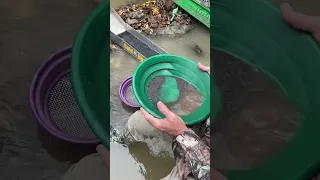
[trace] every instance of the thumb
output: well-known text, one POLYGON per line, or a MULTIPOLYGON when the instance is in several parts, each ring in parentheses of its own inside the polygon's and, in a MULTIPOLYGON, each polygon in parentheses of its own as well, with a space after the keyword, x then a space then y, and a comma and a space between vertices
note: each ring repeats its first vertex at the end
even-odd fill
POLYGON ((295 12, 292 8, 288 3, 285 3, 281 5, 282 15, 285 21, 286 21, 294 27, 299 29, 311 32, 314 32, 317 28, 318 27, 320 22, 320 18, 315 16, 309 16, 299 13, 295 12))
POLYGON ((164 103, 160 102, 159 103, 158 101, 157 106, 159 110, 164 116, 168 118, 169 117, 171 116, 172 118, 173 113, 168 109, 164 103))
POLYGON ((210 74, 210 67, 202 65, 199 61, 198 65, 199 69, 206 72, 210 74))
POLYGON ((110 154, 108 150, 101 144, 99 144, 96 148, 97 151, 102 157, 105 165, 108 169, 110 166, 110 154))

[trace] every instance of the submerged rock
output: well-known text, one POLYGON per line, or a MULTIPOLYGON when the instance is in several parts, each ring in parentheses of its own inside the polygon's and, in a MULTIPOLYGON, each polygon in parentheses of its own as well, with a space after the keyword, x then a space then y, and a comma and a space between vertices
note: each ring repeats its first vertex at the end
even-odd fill
POLYGON ((163 35, 167 35, 184 34, 188 32, 188 31, 192 29, 192 25, 190 24, 183 24, 176 22, 174 22, 169 25, 165 27, 161 28, 159 28, 156 30, 156 34, 163 35))
POLYGON ((199 55, 201 55, 203 51, 202 50, 200 46, 196 44, 193 48, 195 52, 199 55))

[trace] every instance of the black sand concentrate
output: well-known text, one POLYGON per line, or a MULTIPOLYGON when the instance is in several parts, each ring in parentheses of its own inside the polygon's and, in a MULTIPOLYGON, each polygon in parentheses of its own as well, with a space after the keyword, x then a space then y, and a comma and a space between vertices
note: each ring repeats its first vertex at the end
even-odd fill
POLYGON ((292 138, 299 127, 299 123, 302 117, 295 107, 286 98, 284 94, 275 83, 261 72, 224 53, 215 51, 214 54, 215 59, 213 62, 214 72, 214 76, 221 91, 223 96, 223 106, 222 111, 219 117, 215 122, 211 133, 211 147, 212 151, 211 156, 216 160, 212 162, 214 167, 218 169, 241 169, 254 167, 271 158, 283 148, 286 144, 292 138))
POLYGON ((123 20, 129 25, 135 29, 139 32, 150 35, 169 35, 184 34, 189 31, 192 27, 191 23, 191 19, 189 15, 180 9, 176 14, 172 22, 169 21, 172 17, 172 10, 177 6, 170 1, 162 0, 158 0, 156 1, 149 1, 142 4, 129 4, 123 5, 116 9, 116 11, 123 20))

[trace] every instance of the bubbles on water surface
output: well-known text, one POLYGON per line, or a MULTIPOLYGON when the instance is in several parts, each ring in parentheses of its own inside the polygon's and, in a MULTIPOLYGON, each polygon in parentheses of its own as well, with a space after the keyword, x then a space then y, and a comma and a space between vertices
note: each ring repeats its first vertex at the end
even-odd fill
POLYGON ((145 141, 150 151, 150 154, 156 157, 165 156, 169 156, 173 158, 174 157, 173 155, 172 146, 172 142, 164 140, 165 139, 154 137, 156 138, 147 138, 145 141))

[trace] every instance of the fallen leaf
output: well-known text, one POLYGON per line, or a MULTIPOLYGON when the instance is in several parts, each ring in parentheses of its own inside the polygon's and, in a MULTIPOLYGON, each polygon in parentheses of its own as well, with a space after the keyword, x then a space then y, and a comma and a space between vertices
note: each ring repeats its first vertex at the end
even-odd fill
POLYGON ((123 11, 121 9, 119 12, 118 10, 118 14, 120 17, 123 13, 123 11))
POLYGON ((111 43, 110 45, 110 49, 113 50, 117 49, 116 48, 116 46, 115 45, 111 43))
POLYGON ((159 13, 159 11, 157 7, 153 9, 152 14, 154 15, 158 15, 159 13))

